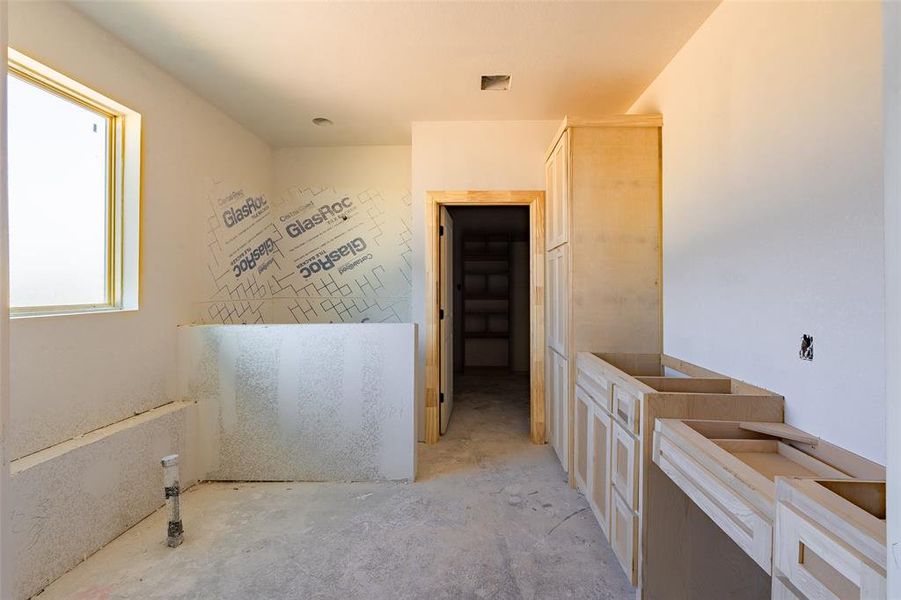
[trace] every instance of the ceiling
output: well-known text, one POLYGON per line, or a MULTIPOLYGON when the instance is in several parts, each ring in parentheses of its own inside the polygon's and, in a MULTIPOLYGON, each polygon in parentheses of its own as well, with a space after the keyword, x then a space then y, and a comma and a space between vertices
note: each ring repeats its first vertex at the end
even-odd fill
POLYGON ((301 145, 409 144, 411 120, 504 120, 557 119, 567 114, 587 117, 624 112, 718 5, 718 1, 491 2, 275 2, 195 1, 165 2, 141 0, 126 2, 73 0, 77 9, 124 41, 275 147, 301 145), (480 75, 511 74, 512 80, 509 91, 480 91, 480 75), (334 121, 333 127, 316 127, 310 120, 321 115, 334 121))

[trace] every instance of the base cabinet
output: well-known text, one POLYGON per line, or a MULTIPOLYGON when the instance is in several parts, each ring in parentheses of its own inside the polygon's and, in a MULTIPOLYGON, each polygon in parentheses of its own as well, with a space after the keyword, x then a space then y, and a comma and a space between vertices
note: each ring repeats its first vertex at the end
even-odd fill
POLYGON ((794 598, 812 600, 826 599, 880 600, 886 598, 886 486, 884 481, 793 478, 781 477, 777 480, 773 567, 773 598, 794 598))
MULTIPOLYGON (((594 119, 565 119, 545 155, 546 196, 545 211, 545 330, 547 347, 569 364, 570 383, 555 415, 548 414, 547 436, 570 477, 570 483, 584 489, 588 484, 587 452, 588 442, 587 414, 583 407, 581 431, 576 431, 575 365, 578 351, 594 348, 652 352, 661 351, 660 229, 661 223, 660 115, 619 115, 594 119)), ((638 417, 625 397, 621 408, 633 427, 638 417)), ((585 387, 605 386, 603 377, 585 387)))
MULTIPOLYGON (((649 524, 661 514, 660 505, 648 503, 648 472, 651 461, 654 424, 658 419, 689 414, 701 419, 721 420, 736 417, 742 420, 782 421, 784 399, 767 391, 662 354, 620 354, 579 352, 574 369, 575 388, 573 408, 574 457, 573 479, 587 500, 631 584, 639 588, 639 597, 669 597, 662 592, 689 589, 668 587, 665 581, 660 585, 648 587, 649 595, 644 595, 649 524)), ((679 539, 667 537, 657 548, 673 544, 672 553, 679 558, 679 539)), ((749 518, 757 513, 749 509, 741 513, 749 518)), ((716 494, 717 488, 703 487, 706 492, 716 494)), ((715 496, 731 507, 726 496, 715 496)), ((678 594, 671 597, 704 597, 698 594, 687 596, 678 594)), ((744 522, 735 528, 744 531, 744 522)))
POLYGON ((637 542, 638 524, 637 507, 638 441, 626 427, 632 427, 627 418, 618 419, 611 411, 611 399, 616 396, 617 390, 614 384, 579 364, 577 368, 575 396, 574 442, 575 446, 573 475, 578 489, 583 492, 605 536, 611 544, 617 557, 632 585, 636 585, 637 567, 637 542))

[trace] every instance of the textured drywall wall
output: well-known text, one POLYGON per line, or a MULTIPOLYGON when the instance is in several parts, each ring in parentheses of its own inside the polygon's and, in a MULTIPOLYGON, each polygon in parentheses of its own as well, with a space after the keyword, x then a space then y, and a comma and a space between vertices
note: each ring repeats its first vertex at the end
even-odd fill
MULTIPOLYGON (((180 405, 156 410, 163 414, 150 418, 135 418, 134 426, 128 422, 95 440, 46 457, 36 455, 13 462, 10 495, 12 506, 10 538, 13 555, 13 598, 17 600, 28 598, 159 507, 164 503, 161 457, 184 450, 186 413, 191 407, 180 405), (30 463, 20 471, 20 462, 30 463)), ((161 545, 165 543, 166 530, 159 531, 161 545)))
POLYGON ((664 334, 665 352, 777 391, 786 397, 786 419, 791 424, 879 462, 885 462, 883 178, 881 8, 878 2, 726 2, 721 4, 630 110, 663 113, 664 334), (814 361, 801 361, 798 355, 802 333, 814 335, 814 361))
POLYGON ((411 285, 411 220, 409 182, 410 148, 390 146, 384 147, 290 148, 275 150, 273 176, 276 193, 270 197, 220 182, 209 190, 205 225, 206 291, 195 307, 195 323, 321 323, 344 322, 410 322, 411 285))
POLYGON ((9 43, 16 49, 142 113, 143 117, 143 167, 140 311, 126 313, 19 319, 11 322, 11 397, 10 449, 13 459, 170 401, 175 393, 175 325, 191 321, 191 299, 200 295, 204 237, 197 235, 196 223, 202 221, 205 208, 203 200, 213 182, 229 180, 261 193, 269 194, 271 151, 267 145, 116 39, 64 3, 9 2, 9 43))
MULTIPOLYGON (((424 321, 425 244, 424 225, 425 195, 427 191, 453 190, 545 190, 544 156, 560 121, 448 121, 444 122, 413 122, 412 127, 412 244, 413 250, 412 279, 413 283, 412 306, 412 321, 421 325, 424 321)), ((424 438, 424 402, 425 330, 420 326, 418 352, 416 365, 417 425, 420 439, 424 438)))
POLYGON ((413 479, 415 471, 415 447, 413 413, 413 368, 415 326, 411 324, 312 324, 308 325, 227 325, 185 326, 178 328, 179 386, 181 399, 198 402, 198 430, 192 433, 206 449, 201 469, 209 480, 290 480, 309 481, 413 479))

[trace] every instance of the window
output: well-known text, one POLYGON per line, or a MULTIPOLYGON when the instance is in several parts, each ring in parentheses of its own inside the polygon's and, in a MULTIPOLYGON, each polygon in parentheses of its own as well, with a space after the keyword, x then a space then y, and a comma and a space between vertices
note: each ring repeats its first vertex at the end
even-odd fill
POLYGON ((84 86, 10 49, 7 85, 8 117, 8 161, 10 308, 12 316, 39 315, 129 309, 137 308, 138 220, 140 205, 140 115, 84 86))

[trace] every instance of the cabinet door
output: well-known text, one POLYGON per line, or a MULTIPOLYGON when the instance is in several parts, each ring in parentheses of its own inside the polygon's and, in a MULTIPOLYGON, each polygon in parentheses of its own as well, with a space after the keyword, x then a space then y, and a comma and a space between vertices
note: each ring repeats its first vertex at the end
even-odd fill
POLYGON ((554 240, 554 232, 556 228, 554 208, 557 202, 556 197, 557 190, 556 183, 556 164, 557 156, 556 151, 551 153, 546 163, 546 185, 545 208, 545 225, 546 251, 555 247, 554 240))
POLYGON ((552 250, 546 253, 546 261, 545 308, 545 321, 546 343, 549 348, 553 348, 559 352, 559 347, 556 316, 559 309, 557 298, 558 294, 557 289, 558 278, 556 272, 558 265, 556 258, 556 250, 552 250))
POLYGON ((611 480, 613 488, 618 491, 630 509, 637 510, 638 490, 637 482, 638 478, 638 441, 628 432, 622 426, 618 421, 614 421, 611 456, 611 480))
POLYGON ((547 252, 546 317, 546 328, 547 344, 562 356, 566 357, 567 353, 569 297, 568 290, 568 246, 562 246, 547 252))
POLYGON ((615 490, 611 493, 612 503, 610 541, 615 554, 629 580, 631 585, 636 585, 636 561, 635 551, 637 547, 637 518, 615 490))
POLYGON ((569 225, 569 131, 565 131, 561 137, 546 165, 547 194, 546 199, 546 238, 547 248, 551 249, 567 242, 569 225))
POLYGON ((551 376, 553 380, 549 405, 553 426, 551 443, 565 471, 570 471, 567 459, 568 421, 567 405, 568 399, 568 364, 566 359, 558 354, 553 350, 549 350, 548 354, 553 372, 551 376))
POLYGON ((575 448, 573 472, 577 487, 581 491, 587 496, 589 495, 589 484, 590 446, 591 442, 590 431, 593 402, 583 390, 577 386, 575 390, 575 423, 574 440, 575 448))
POLYGON ((612 421, 610 415, 603 410, 595 406, 591 414, 590 433, 590 448, 591 456, 589 472, 589 489, 588 500, 605 536, 610 540, 610 512, 611 490, 610 474, 611 428, 612 421))

